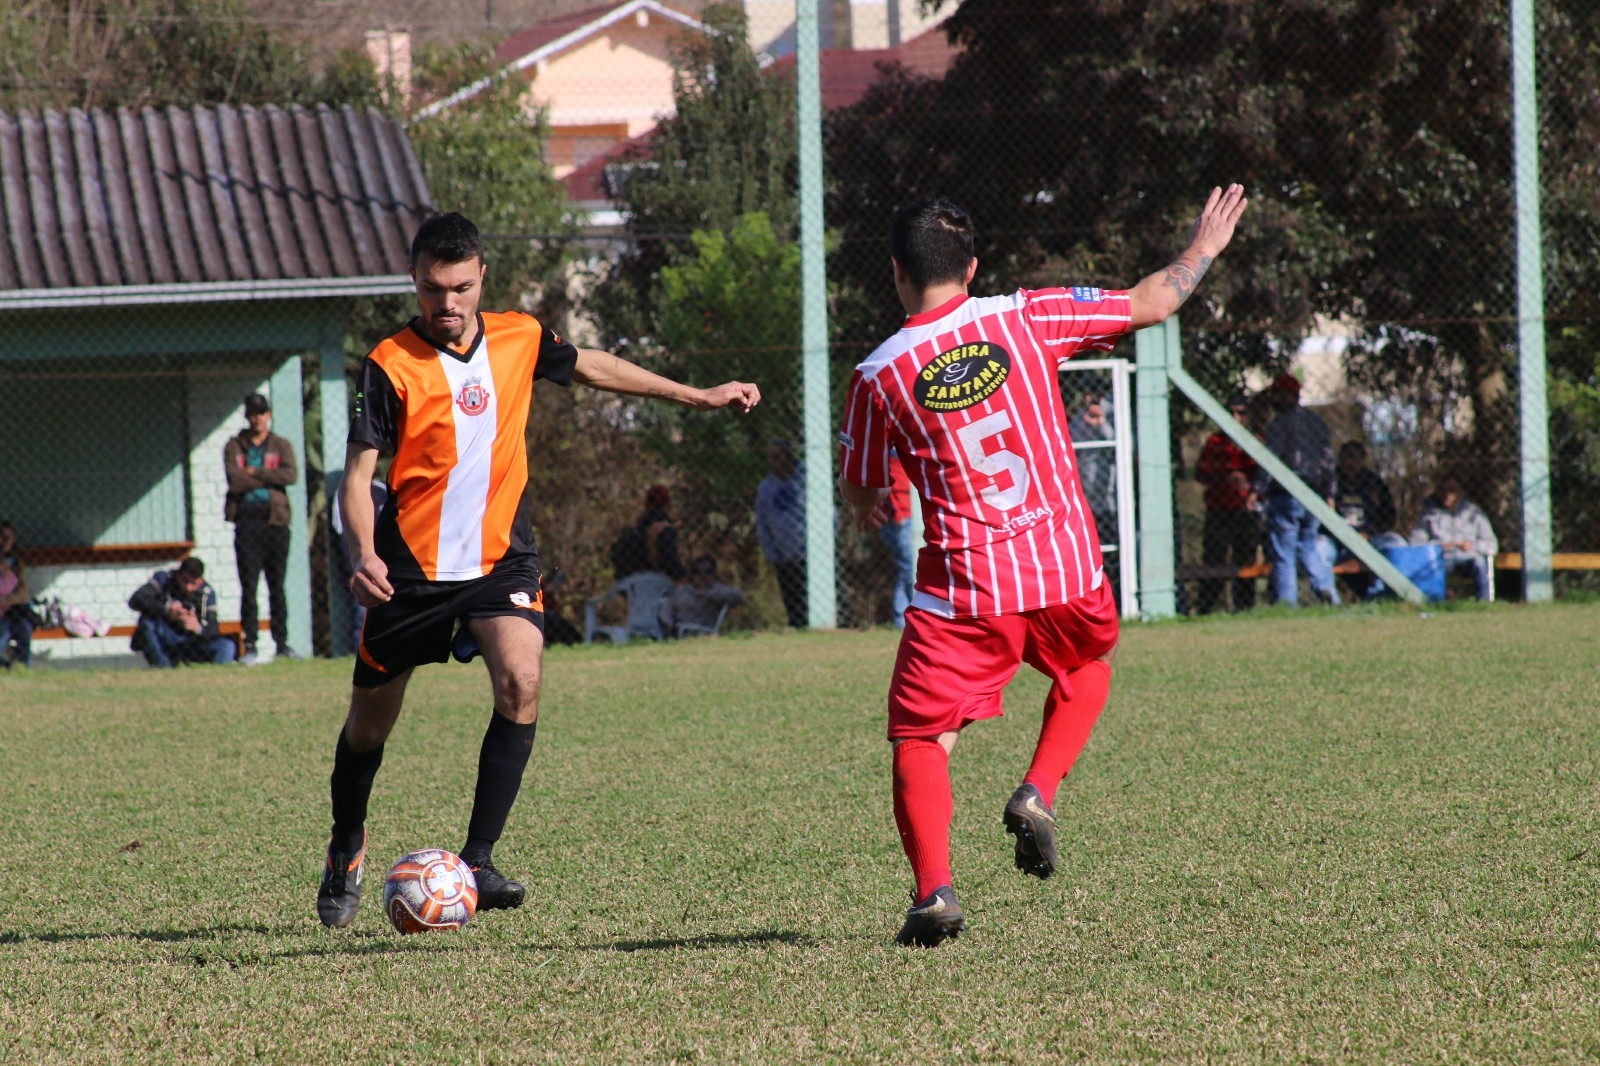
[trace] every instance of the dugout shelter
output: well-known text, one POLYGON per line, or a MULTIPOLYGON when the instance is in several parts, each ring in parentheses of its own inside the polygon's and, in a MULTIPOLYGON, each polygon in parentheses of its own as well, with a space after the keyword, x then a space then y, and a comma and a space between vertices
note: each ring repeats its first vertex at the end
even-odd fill
POLYGON ((399 120, 371 111, 329 107, 199 107, 0 114, 0 514, 16 523, 33 592, 84 609, 116 627, 105 639, 39 640, 35 655, 53 659, 126 654, 133 618, 125 599, 152 572, 192 554, 204 559, 224 623, 237 629, 240 597, 230 526, 224 521, 223 445, 243 427, 242 398, 259 390, 273 401, 274 431, 294 443, 302 475, 290 491, 293 517, 286 587, 291 645, 312 648, 312 600, 330 601, 311 581, 329 568, 312 565, 306 418, 321 420, 321 466, 334 478, 342 467, 347 410, 344 331, 353 298, 409 293, 408 242, 432 205, 418 160, 399 120))

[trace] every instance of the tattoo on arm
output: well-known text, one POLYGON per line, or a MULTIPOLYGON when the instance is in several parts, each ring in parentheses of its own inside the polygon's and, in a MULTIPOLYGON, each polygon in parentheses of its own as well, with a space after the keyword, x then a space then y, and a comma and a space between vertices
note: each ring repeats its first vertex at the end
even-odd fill
POLYGON ((1165 274, 1165 282, 1175 292, 1180 308, 1193 292, 1213 261, 1213 257, 1201 255, 1197 257, 1185 254, 1167 267, 1165 274))

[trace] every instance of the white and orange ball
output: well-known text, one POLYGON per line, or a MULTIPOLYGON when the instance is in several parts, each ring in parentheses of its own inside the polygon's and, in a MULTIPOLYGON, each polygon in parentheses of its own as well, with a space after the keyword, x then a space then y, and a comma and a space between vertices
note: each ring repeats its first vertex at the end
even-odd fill
POLYGON ((474 874, 468 865, 455 854, 442 850, 431 849, 414 852, 403 857, 392 867, 385 881, 383 897, 385 911, 395 928, 403 934, 460 929, 468 923, 476 911, 478 891, 474 874))

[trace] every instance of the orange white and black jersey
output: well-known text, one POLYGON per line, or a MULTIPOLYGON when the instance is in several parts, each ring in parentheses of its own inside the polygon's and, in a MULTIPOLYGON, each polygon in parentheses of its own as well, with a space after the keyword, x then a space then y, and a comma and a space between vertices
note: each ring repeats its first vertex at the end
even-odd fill
POLYGON ((381 448, 392 444, 395 453, 388 477, 390 493, 375 526, 375 549, 388 567, 391 580, 441 582, 470 580, 489 574, 503 561, 537 555, 530 520, 526 434, 534 381, 539 377, 564 386, 571 382, 578 350, 528 314, 508 312, 478 314, 478 338, 466 354, 436 345, 421 332, 417 320, 379 344, 365 360, 359 373, 348 441, 381 448))

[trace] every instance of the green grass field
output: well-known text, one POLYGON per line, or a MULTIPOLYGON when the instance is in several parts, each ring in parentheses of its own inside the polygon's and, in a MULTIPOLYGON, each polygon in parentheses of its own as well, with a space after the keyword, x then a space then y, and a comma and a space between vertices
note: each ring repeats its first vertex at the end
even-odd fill
POLYGON ((1108 712, 1058 801, 1064 867, 1044 885, 1016 872, 997 815, 1027 763, 1044 683, 1025 669, 1008 693, 1009 717, 970 729, 955 754, 955 870, 971 927, 960 941, 926 952, 893 945, 910 886, 891 818, 881 705, 895 646, 891 632, 780 636, 550 654, 535 760, 497 860, 531 886, 527 907, 483 916, 462 933, 403 938, 391 932, 374 899, 386 865, 410 848, 460 845, 488 698, 479 666, 421 671, 377 782, 370 833, 376 876, 356 925, 330 935, 314 919, 331 749, 346 693, 348 662, 158 673, 47 673, 0 679, 0 1061, 272 1062, 1289 1060, 1534 1062, 1600 1059, 1596 752, 1600 750, 1600 607, 1564 607, 1244 618, 1128 629, 1108 712))

